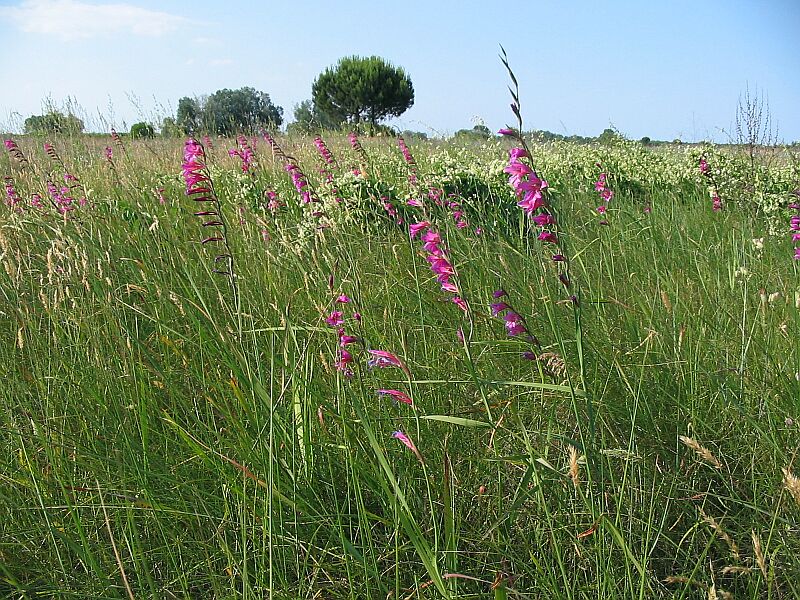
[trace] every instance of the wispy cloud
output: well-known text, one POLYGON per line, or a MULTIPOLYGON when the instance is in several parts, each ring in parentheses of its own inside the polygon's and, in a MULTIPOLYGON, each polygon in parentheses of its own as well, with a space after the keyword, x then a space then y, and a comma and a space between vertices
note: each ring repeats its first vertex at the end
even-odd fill
POLYGON ((155 37, 162 36, 173 32, 190 21, 184 17, 146 9, 128 3, 111 3, 97 4, 72 0, 24 0, 15 6, 0 7, 0 19, 10 21, 22 32, 50 35, 66 40, 121 34, 155 37))

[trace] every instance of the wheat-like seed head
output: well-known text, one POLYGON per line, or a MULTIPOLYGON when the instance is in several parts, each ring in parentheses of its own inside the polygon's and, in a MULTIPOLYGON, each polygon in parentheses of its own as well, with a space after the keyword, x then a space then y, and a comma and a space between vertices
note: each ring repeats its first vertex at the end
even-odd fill
POLYGON ((704 461, 719 469, 723 466, 718 459, 714 456, 712 452, 692 438, 685 436, 679 436, 680 441, 685 445, 692 450, 704 461))
POLYGON ((794 475, 788 467, 784 467, 782 470, 784 476, 783 481, 784 485, 799 507, 800 505, 800 478, 794 475))
POLYGON ((765 557, 762 548, 760 539, 756 532, 752 529, 751 534, 756 561, 766 581, 768 576, 765 557))
POLYGON ((732 555, 737 561, 740 560, 740 553, 738 545, 736 543, 713 517, 714 516, 708 515, 702 508, 698 508, 699 511, 702 518, 711 528, 729 547, 732 555))
POLYGON ((672 305, 668 294, 663 290, 660 291, 662 303, 665 309, 668 313, 672 313, 672 305))
POLYGON ((744 566, 728 565, 721 570, 721 575, 738 574, 748 574, 752 572, 752 568, 744 566))
POLYGON ((578 488, 580 485, 580 477, 578 459, 578 452, 575 447, 570 445, 568 449, 569 455, 569 475, 575 488, 578 488))

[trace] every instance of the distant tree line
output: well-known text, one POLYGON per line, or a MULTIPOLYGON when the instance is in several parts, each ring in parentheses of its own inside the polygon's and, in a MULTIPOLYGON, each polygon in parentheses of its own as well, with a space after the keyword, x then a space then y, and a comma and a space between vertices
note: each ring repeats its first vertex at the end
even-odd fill
MULTIPOLYGON (((311 98, 298 103, 293 110, 294 121, 287 125, 287 133, 307 135, 323 131, 354 130, 369 134, 395 134, 395 130, 382 123, 385 119, 400 115, 414 105, 414 89, 410 78, 404 70, 377 56, 364 57, 350 56, 341 59, 334 65, 325 69, 314 81, 311 88, 311 98)), ((243 133, 256 134, 263 129, 272 130, 280 128, 284 122, 284 109, 273 102, 268 93, 249 87, 234 89, 221 89, 208 96, 179 98, 176 115, 167 117, 160 123, 161 136, 175 137, 205 133, 227 136, 243 133)), ((84 122, 73 114, 51 109, 43 115, 34 115, 24 120, 24 131, 29 134, 67 134, 84 132, 84 122)), ((608 128, 597 136, 564 135, 545 130, 533 130, 525 132, 526 137, 536 142, 566 141, 581 144, 598 143, 611 145, 624 138, 616 129, 608 128)), ((746 95, 746 102, 737 115, 737 128, 753 133, 747 139, 752 156, 754 146, 766 143, 756 135, 764 129, 758 120, 763 111, 763 101, 756 95, 753 101, 746 95)), ((463 141, 481 142, 497 136, 487 126, 479 124, 471 128, 458 130, 453 137, 463 141)), ((153 138, 157 131, 153 123, 139 122, 131 127, 130 134, 133 139, 153 138)), ((642 145, 679 144, 681 140, 659 141, 644 135, 639 141, 642 145)), ((404 137, 427 137, 425 133, 404 131, 404 137)), ((770 131, 768 115, 766 129, 770 131)))

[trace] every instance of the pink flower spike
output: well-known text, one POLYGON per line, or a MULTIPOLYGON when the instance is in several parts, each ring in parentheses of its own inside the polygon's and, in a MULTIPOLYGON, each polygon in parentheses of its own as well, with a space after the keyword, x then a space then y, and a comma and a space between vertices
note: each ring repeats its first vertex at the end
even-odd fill
POLYGON ((326 319, 326 323, 332 327, 338 327, 344 323, 343 317, 343 313, 340 311, 332 311, 330 315, 326 319))
POLYGON ((410 375, 410 372, 405 364, 395 355, 387 351, 379 350, 368 350, 369 353, 373 355, 373 358, 368 361, 368 366, 382 368, 396 367, 402 369, 406 374, 410 375))
POLYGON ((558 242, 556 235, 552 232, 544 230, 538 235, 538 239, 545 242, 550 243, 557 244, 558 242))
POLYGON ((501 302, 494 303, 490 304, 491 311, 494 317, 498 317, 501 312, 505 310, 510 309, 510 306, 506 303, 501 301, 501 302))
POLYGON ((344 347, 345 346, 357 342, 359 338, 355 336, 344 334, 340 336, 340 346, 344 347))
POLYGON ((456 304, 464 313, 468 312, 468 307, 466 302, 463 298, 459 297, 453 297, 452 302, 456 304))
POLYGON ((503 128, 498 131, 498 134, 505 136, 515 136, 516 132, 512 129, 508 128, 503 128))
POLYGON ((402 392, 397 390, 384 389, 380 389, 376 392, 381 396, 390 396, 397 401, 413 406, 413 401, 409 396, 402 392))
POLYGON ((424 461, 420 453, 414 444, 408 436, 404 432, 400 431, 396 431, 392 433, 392 437, 399 440, 402 443, 410 450, 412 451, 420 462, 423 463, 424 461))
POLYGON ((538 226, 543 227, 554 224, 554 219, 551 214, 543 213, 531 218, 538 226))
POLYGON ((339 303, 350 303, 351 299, 346 295, 342 294, 337 297, 336 302, 339 303))
POLYGON ((422 207, 422 203, 418 200, 414 199, 409 199, 406 203, 407 205, 417 207, 422 207))
POLYGON ((409 231, 412 238, 414 238, 422 231, 430 227, 431 223, 428 221, 422 221, 422 222, 411 224, 409 226, 409 231))
POLYGON ((521 158, 529 156, 526 150, 523 148, 514 147, 509 152, 509 156, 510 160, 515 161, 519 160, 521 158))

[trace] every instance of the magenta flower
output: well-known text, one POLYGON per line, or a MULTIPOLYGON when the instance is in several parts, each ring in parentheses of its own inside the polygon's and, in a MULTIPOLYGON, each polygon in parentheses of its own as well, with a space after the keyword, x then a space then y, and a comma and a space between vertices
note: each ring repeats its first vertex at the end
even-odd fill
POLYGON ((8 177, 4 177, 7 200, 7 204, 10 208, 20 211, 22 208, 22 201, 15 188, 12 178, 8 177))
POLYGON ((344 294, 340 294, 336 299, 336 302, 344 304, 349 303, 351 302, 351 298, 344 294))
POLYGON ((359 338, 355 336, 345 334, 342 332, 339 339, 340 346, 344 347, 350 344, 358 342, 359 338))
POLYGON ((332 311, 329 316, 325 319, 327 324, 333 327, 338 327, 344 323, 342 311, 332 311))
MULTIPOLYGON (((800 244, 797 244, 800 240, 800 202, 794 201, 789 204, 789 208, 795 211, 790 220, 790 231, 792 239, 792 242, 796 244, 794 248, 794 260, 800 260, 800 244)), ((792 193, 800 197, 800 188, 792 193)))
POLYGON ((185 143, 184 156, 184 160, 182 164, 182 171, 186 187, 186 195, 196 195, 201 194, 205 196, 211 193, 209 186, 205 184, 210 181, 205 172, 205 157, 202 146, 193 138, 189 138, 185 143))
POLYGON ((422 222, 411 224, 409 226, 409 231, 412 239, 416 237, 421 231, 423 231, 431 226, 431 223, 428 221, 422 221, 422 222))
POLYGON ((505 136, 516 136, 516 131, 510 128, 501 128, 498 132, 498 134, 505 136))
POLYGON ((337 360, 335 364, 336 368, 346 377, 352 377, 353 373, 349 366, 353 362, 353 358, 351 354, 344 348, 340 348, 337 355, 338 356, 337 360))
POLYGON ((499 317, 500 313, 511 308, 507 303, 500 301, 502 302, 498 302, 490 304, 491 311, 494 317, 499 317))
POLYGON ((456 296, 451 299, 453 303, 455 303, 464 313, 468 312, 468 306, 466 302, 463 298, 456 296))
POLYGON ((418 460, 422 463, 424 462, 423 458, 411 439, 402 431, 396 431, 392 433, 392 437, 398 440, 414 453, 418 460))
POLYGON ((402 392, 397 390, 389 389, 380 389, 376 392, 381 396, 390 396, 395 400, 413 406, 413 401, 409 396, 402 392))
POLYGON ((323 159, 328 165, 335 166, 335 160, 332 154, 327 146, 321 137, 318 134, 314 139, 314 143, 323 159))
POLYGON ((410 375, 410 372, 407 366, 395 355, 390 352, 381 350, 368 350, 369 353, 373 355, 373 358, 368 361, 368 367, 389 368, 395 367, 402 369, 406 374, 410 375))
POLYGON ((516 336, 528 332, 520 315, 513 311, 509 310, 504 317, 505 325, 509 336, 516 336))
POLYGON ((551 231, 544 230, 538 235, 538 239, 547 243, 557 244, 558 242, 557 236, 551 231))

